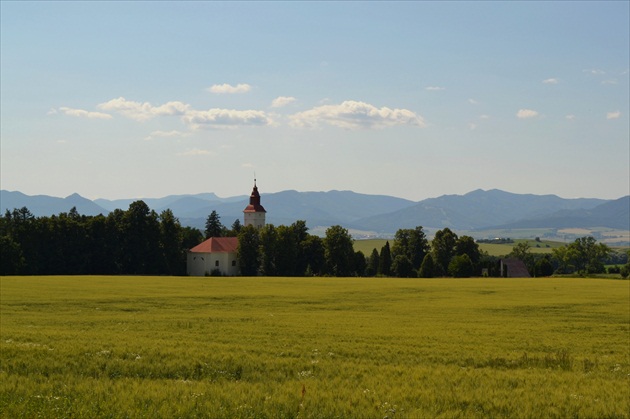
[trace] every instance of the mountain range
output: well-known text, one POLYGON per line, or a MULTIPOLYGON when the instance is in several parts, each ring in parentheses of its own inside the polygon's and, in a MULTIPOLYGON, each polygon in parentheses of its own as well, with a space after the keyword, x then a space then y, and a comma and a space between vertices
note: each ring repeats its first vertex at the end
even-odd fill
MULTIPOLYGON (((262 203, 267 211, 267 222, 277 225, 290 224, 297 220, 305 220, 309 227, 341 225, 347 228, 381 234, 390 234, 401 228, 412 228, 420 225, 426 228, 441 228, 448 227, 454 230, 480 230, 497 228, 510 229, 535 228, 572 228, 605 227, 613 229, 630 230, 630 196, 612 200, 589 198, 566 199, 553 195, 517 194, 494 189, 490 190, 476 190, 463 195, 446 195, 417 202, 385 195, 367 195, 350 191, 300 192, 292 190, 266 194, 262 193, 262 203)), ((222 223, 229 227, 237 219, 242 220, 242 211, 248 203, 248 196, 242 195, 222 199, 213 193, 202 193, 193 195, 173 195, 161 198, 142 199, 149 207, 159 213, 166 209, 171 209, 184 225, 203 229, 207 217, 214 209, 220 215, 222 223)), ((65 198, 42 195, 31 196, 15 191, 1 190, 0 195, 1 211, 27 207, 35 216, 48 216, 68 211, 74 206, 80 214, 87 215, 106 214, 115 209, 127 209, 130 203, 138 199, 125 199, 115 200, 97 199, 92 201, 75 193, 65 198)))

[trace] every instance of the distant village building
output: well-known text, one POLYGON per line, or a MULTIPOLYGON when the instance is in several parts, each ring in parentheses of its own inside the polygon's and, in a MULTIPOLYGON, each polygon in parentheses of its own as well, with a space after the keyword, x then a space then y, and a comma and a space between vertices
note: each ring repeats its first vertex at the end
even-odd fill
POLYGON ((500 277, 517 278, 527 278, 531 277, 524 262, 522 260, 515 258, 508 258, 504 259, 500 259, 500 277))
MULTIPOLYGON (((187 256, 187 274, 193 276, 215 275, 216 274, 230 276, 238 275, 240 273, 237 260, 238 238, 234 237, 211 237, 188 251, 187 256)), ((261 204, 261 200, 255 180, 254 185, 250 198, 249 203, 243 211, 244 215, 244 226, 252 225, 257 228, 261 228, 265 225, 266 211, 261 204)))

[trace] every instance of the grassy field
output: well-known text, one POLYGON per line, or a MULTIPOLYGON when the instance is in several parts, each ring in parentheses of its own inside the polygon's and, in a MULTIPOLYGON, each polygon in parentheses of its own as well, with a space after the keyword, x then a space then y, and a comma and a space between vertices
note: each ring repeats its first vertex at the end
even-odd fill
POLYGON ((95 277, 1 277, 0 286, 0 416, 4 418, 66 417, 81 418, 223 417, 227 418, 438 417, 629 417, 630 355, 629 351, 630 289, 628 281, 581 279, 443 279, 253 278, 95 277))

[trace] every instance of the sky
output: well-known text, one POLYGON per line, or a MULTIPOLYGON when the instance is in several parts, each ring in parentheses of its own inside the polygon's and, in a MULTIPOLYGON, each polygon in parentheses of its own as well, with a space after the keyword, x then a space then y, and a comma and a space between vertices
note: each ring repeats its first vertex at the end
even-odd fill
POLYGON ((255 176, 261 194, 290 190, 307 191, 349 190, 366 194, 389 195, 417 201, 446 194, 463 194, 478 189, 501 189, 509 192, 612 199, 630 194, 629 73, 629 5, 628 1, 484 2, 1 2, 0 136, 1 189, 63 197, 76 193, 91 199, 154 198, 170 195, 212 192, 224 197, 249 194, 255 176))

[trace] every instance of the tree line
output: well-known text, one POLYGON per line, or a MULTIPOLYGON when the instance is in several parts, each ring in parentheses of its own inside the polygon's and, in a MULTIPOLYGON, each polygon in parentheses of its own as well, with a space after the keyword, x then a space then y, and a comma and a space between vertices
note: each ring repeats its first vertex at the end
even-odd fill
MULTIPOLYGON (((90 216, 80 215, 76 209, 48 217, 35 217, 27 208, 15 209, 0 216, 0 274, 48 275, 105 274, 185 275, 186 271, 186 252, 209 237, 237 236, 239 240, 237 259, 242 275, 289 276, 344 276, 443 277, 500 276, 499 259, 481 251, 478 244, 471 236, 459 236, 448 228, 437 231, 430 243, 421 225, 412 229, 398 229, 391 245, 388 240, 380 250, 375 248, 368 256, 353 248, 353 239, 348 230, 338 225, 327 228, 324 238, 309 234, 305 221, 299 220, 289 226, 268 224, 260 229, 242 225, 237 218, 229 229, 223 225, 217 212, 213 211, 207 218, 204 231, 182 225, 169 209, 158 214, 141 201, 134 201, 126 211, 118 209, 106 215, 90 216)), ((534 254, 527 243, 517 243, 509 256, 522 260, 532 276, 548 276, 554 273, 571 273, 589 274, 605 272, 604 263, 614 260, 624 265, 616 271, 627 278, 629 270, 628 254, 620 255, 591 237, 583 237, 566 246, 554 249, 552 254, 534 254)))

